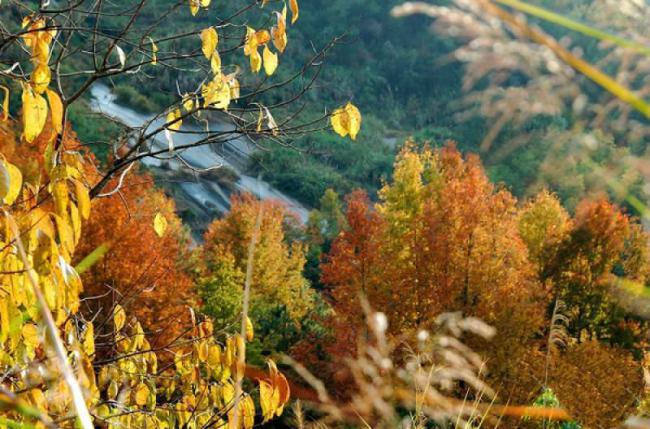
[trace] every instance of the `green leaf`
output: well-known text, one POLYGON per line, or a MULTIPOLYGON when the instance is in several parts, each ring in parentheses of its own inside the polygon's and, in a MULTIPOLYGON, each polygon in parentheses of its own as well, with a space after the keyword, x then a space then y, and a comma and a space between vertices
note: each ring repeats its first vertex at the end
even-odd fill
POLYGON ((107 243, 103 243, 96 248, 74 267, 75 271, 79 274, 83 273, 89 269, 96 263, 108 252, 109 248, 107 243))

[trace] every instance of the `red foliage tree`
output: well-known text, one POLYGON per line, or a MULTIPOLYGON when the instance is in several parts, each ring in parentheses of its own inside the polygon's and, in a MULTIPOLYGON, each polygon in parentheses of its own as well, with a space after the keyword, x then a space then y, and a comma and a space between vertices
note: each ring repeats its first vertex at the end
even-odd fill
POLYGON ((108 319, 115 304, 121 305, 141 322, 154 347, 166 347, 183 335, 191 326, 191 307, 196 304, 196 296, 192 282, 183 263, 188 260, 189 237, 175 213, 174 202, 154 187, 151 176, 140 173, 130 173, 119 190, 110 196, 93 200, 92 215, 84 230, 85 234, 78 246, 77 262, 104 244, 109 251, 81 276, 86 287, 84 302, 86 313, 91 316, 98 312, 108 319), (163 236, 159 237, 153 227, 154 216, 159 213, 166 219, 168 225, 163 236))
MULTIPOLYGON (((389 332, 395 337, 416 329, 431 329, 441 312, 462 310, 466 315, 481 317, 499 329, 500 337, 488 344, 476 344, 490 356, 494 377, 504 383, 512 375, 511 368, 530 345, 543 326, 543 315, 547 302, 536 276, 535 266, 527 259, 528 251, 518 232, 516 200, 506 191, 493 188, 476 157, 463 158, 453 146, 436 151, 426 149, 420 154, 408 143, 396 162, 393 180, 381 190, 379 203, 373 208, 364 193, 356 192, 347 199, 347 227, 335 240, 322 268, 322 281, 330 290, 332 305, 336 315, 329 323, 334 332, 334 341, 325 349, 332 356, 345 356, 355 352, 355 335, 364 333, 365 323, 359 297, 366 298, 372 309, 386 314, 389 321, 389 332)), ((309 346, 303 346, 301 354, 308 354, 309 346)))

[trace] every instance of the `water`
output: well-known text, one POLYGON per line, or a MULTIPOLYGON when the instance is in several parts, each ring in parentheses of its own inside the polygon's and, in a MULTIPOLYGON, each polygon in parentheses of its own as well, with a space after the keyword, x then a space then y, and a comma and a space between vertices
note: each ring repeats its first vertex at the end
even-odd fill
MULTIPOLYGON (((240 192, 248 192, 262 199, 272 199, 282 201, 304 224, 308 217, 308 209, 299 202, 274 188, 267 182, 245 175, 237 165, 217 153, 211 145, 204 145, 175 152, 188 164, 197 169, 203 169, 219 166, 230 167, 239 177, 234 187, 240 192)), ((131 128, 142 128, 151 120, 147 130, 154 131, 164 123, 164 117, 152 121, 153 115, 142 114, 128 107, 117 104, 115 96, 107 86, 102 84, 94 84, 90 91, 92 96, 91 109, 114 119, 131 128)), ((207 209, 215 209, 222 213, 229 210, 229 194, 219 184, 203 179, 199 182, 184 182, 177 186, 191 200, 207 209)), ((166 161, 173 170, 187 169, 183 162, 166 154, 164 161, 148 156, 141 161, 146 165, 152 167, 159 167, 166 161)), ((254 145, 241 136, 238 136, 227 144, 245 158, 255 150, 254 145)), ((173 133, 173 142, 176 147, 194 143, 205 136, 205 134, 183 133, 173 133)), ((233 130, 234 126, 225 122, 212 122, 207 125, 211 131, 220 132, 233 130)), ((156 149, 165 149, 169 145, 163 132, 156 134, 152 143, 156 149)), ((205 133, 205 129, 183 125, 180 131, 198 131, 205 133)))

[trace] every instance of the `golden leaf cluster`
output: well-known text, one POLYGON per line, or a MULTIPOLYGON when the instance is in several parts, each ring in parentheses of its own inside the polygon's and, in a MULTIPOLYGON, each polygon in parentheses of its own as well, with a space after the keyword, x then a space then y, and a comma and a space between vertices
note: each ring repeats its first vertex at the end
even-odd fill
POLYGON ((258 380, 260 391, 260 401, 263 417, 265 422, 273 418, 282 414, 284 407, 288 401, 290 394, 290 389, 287 381, 283 374, 279 372, 274 362, 269 359, 268 364, 270 377, 258 380))
MULTIPOLYGON (((24 137, 27 142, 32 142, 42 131, 47 119, 48 111, 48 101, 51 112, 53 127, 57 133, 61 133, 63 128, 63 105, 58 94, 48 88, 51 80, 51 71, 48 64, 52 43, 56 35, 56 29, 52 26, 48 26, 44 18, 26 17, 21 24, 24 30, 22 37, 26 47, 30 50, 33 68, 29 82, 22 82, 22 96, 24 131, 24 137), (46 92, 47 100, 42 96, 46 92)), ((7 105, 3 107, 5 113, 4 119, 8 118, 7 105)), ((5 104, 8 100, 8 89, 5 95, 5 104)))
MULTIPOLYGON (((269 43, 272 43, 275 48, 279 53, 283 53, 286 48, 288 39, 286 31, 287 9, 286 4, 280 12, 274 12, 276 19, 275 25, 269 30, 263 29, 258 31, 248 26, 244 47, 244 54, 250 58, 250 63, 251 69, 254 73, 258 73, 261 69, 263 63, 265 72, 269 76, 274 74, 278 65, 278 53, 273 52, 269 47, 269 43), (261 56, 258 49, 261 45, 264 48, 261 56)), ((299 11, 297 0, 290 0, 290 6, 292 13, 292 25, 298 19, 299 11)), ((263 2, 263 7, 266 3, 267 2, 263 2)))

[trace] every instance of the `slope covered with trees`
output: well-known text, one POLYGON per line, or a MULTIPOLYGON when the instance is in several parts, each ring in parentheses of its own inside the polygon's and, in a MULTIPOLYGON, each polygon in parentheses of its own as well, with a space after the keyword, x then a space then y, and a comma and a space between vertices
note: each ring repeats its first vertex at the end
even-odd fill
POLYGON ((583 201, 572 219, 555 196, 544 191, 519 208, 514 197, 506 190, 493 187, 475 156, 464 159, 454 147, 418 152, 409 143, 397 158, 392 181, 384 186, 375 205, 360 191, 346 198, 346 226, 334 240, 323 260, 321 280, 334 313, 325 322, 332 334, 324 344, 311 337, 296 347, 296 353, 340 381, 338 385, 344 392, 353 381, 341 369, 341 361, 356 354, 355 339, 368 330, 364 314, 358 311, 363 300, 372 308, 385 314, 389 323, 387 333, 390 338, 401 339, 407 332, 429 330, 441 315, 451 309, 485 320, 497 329, 498 335, 489 342, 469 342, 487 358, 485 373, 502 401, 529 403, 546 389, 552 389, 576 419, 587 427, 614 427, 642 394, 641 364, 648 328, 646 322, 621 303, 619 281, 646 282, 650 260, 647 254, 648 237, 637 222, 606 201, 583 201), (320 353, 331 356, 331 365, 320 353))
POLYGON ((650 238, 645 226, 644 184, 648 105, 644 75, 648 53, 643 25, 650 8, 635 2, 566 2, 564 16, 553 13, 550 1, 464 0, 431 3, 241 0, 221 4, 208 0, 141 0, 126 2, 58 0, 0 3, 0 212, 0 428, 193 428, 314 427, 437 428, 442 427, 609 428, 650 417, 648 389, 650 238), (189 177, 220 167, 197 168, 187 155, 196 147, 224 144, 242 137, 261 146, 251 169, 315 207, 305 222, 281 202, 234 192, 227 215, 213 220, 199 241, 176 214, 176 206, 143 165, 182 164, 189 177), (111 85, 118 100, 152 114, 149 126, 126 127, 105 118, 99 122, 87 111, 88 89, 98 81, 111 85), (233 129, 213 128, 210 123, 226 117, 233 129), (419 31, 433 20, 433 33, 419 31))

